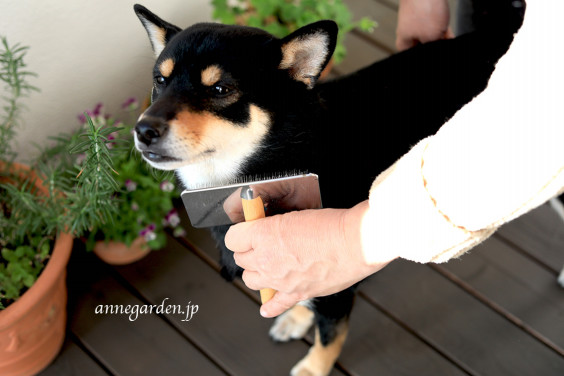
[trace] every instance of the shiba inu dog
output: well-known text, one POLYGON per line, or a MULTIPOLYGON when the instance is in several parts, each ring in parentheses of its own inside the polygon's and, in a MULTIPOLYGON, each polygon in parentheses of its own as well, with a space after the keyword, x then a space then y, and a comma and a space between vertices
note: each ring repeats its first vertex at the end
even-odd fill
MULTIPOLYGON (((161 19, 141 5, 135 5, 135 11, 146 30, 156 57, 153 73, 152 105, 141 115, 135 129, 135 144, 147 162, 158 169, 175 170, 180 181, 188 188, 217 184, 243 176, 278 174, 288 171, 310 171, 319 175, 324 207, 346 208, 366 199, 373 180, 421 139, 436 132, 444 122, 485 87, 498 59, 506 51, 522 18, 518 11, 504 16, 504 22, 492 22, 480 30, 455 39, 429 43, 392 56, 345 77, 326 82, 318 82, 319 75, 330 59, 335 47, 338 30, 334 21, 321 21, 302 27, 281 40, 260 29, 201 22, 184 30, 161 19)), ((269 334, 277 341, 301 338, 313 324, 316 329, 315 343, 307 354, 290 372, 294 375, 325 375, 330 372, 340 353, 348 331, 348 318, 353 305, 355 286, 336 294, 311 300, 288 311, 276 320, 269 334)), ((241 273, 223 242, 226 226, 213 229, 222 255, 223 275, 232 280, 241 273)))

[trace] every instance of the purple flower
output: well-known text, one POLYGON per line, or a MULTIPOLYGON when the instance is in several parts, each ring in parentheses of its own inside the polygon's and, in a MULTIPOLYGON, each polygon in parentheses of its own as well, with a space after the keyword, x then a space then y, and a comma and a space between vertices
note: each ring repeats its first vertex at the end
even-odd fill
POLYGON ((156 240, 156 233, 154 232, 156 228, 155 224, 151 224, 149 225, 139 232, 139 235, 144 237, 146 241, 156 240))
POLYGON ((175 187, 174 184, 168 181, 162 181, 160 185, 160 189, 165 192, 171 192, 173 191, 175 187))
POLYGON ((94 115, 92 111, 88 110, 87 110, 83 113, 79 114, 77 117, 81 125, 86 123, 87 120, 86 117, 85 113, 91 118, 95 116, 94 115))
POLYGON ((173 209, 168 212, 165 217, 165 219, 166 223, 172 227, 175 227, 179 225, 180 223, 180 218, 176 209, 173 208, 173 209))
POLYGON ((108 149, 111 149, 115 146, 115 142, 110 142, 117 139, 118 137, 118 132, 111 132, 107 137, 107 138, 109 142, 107 144, 108 149))
POLYGON ((95 108, 92 111, 92 115, 95 116, 99 116, 101 113, 102 107, 103 109, 103 105, 100 101, 100 103, 96 104, 95 108))
POLYGON ((136 211, 140 210, 139 209, 139 205, 135 202, 132 202, 131 205, 131 210, 136 211))
POLYGON ((124 184, 125 184, 126 190, 130 192, 136 190, 137 186, 137 183, 129 179, 127 179, 124 184))
POLYGON ((86 117, 84 113, 85 112, 89 117, 93 118, 98 117, 101 113, 103 107, 103 103, 97 103, 93 110, 87 110, 77 116, 80 123, 81 124, 85 124, 86 122, 86 117))
POLYGON ((122 109, 126 109, 133 110, 138 108, 138 102, 136 98, 134 97, 130 97, 123 103, 122 104, 122 109))

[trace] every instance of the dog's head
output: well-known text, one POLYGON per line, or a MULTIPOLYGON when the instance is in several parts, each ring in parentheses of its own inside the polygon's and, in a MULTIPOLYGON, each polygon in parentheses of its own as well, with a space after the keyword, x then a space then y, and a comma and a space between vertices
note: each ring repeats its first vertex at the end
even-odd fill
POLYGON ((331 21, 322 21, 303 27, 283 39, 279 39, 262 30, 250 27, 205 23, 196 24, 184 30, 164 21, 142 6, 135 5, 135 11, 146 30, 157 58, 153 72, 152 104, 140 117, 135 129, 135 145, 149 164, 157 168, 167 170, 178 169, 190 165, 222 161, 232 169, 260 148, 261 142, 270 131, 273 111, 285 97, 296 95, 313 87, 322 70, 328 62, 334 50, 337 34, 336 24, 331 21))

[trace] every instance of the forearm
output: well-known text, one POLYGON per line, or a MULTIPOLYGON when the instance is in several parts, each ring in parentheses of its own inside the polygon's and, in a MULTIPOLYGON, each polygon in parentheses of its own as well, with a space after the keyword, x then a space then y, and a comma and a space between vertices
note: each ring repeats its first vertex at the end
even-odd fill
POLYGON ((551 7, 536 1, 529 4, 523 25, 508 52, 498 63, 486 90, 456 114, 436 135, 422 141, 374 182, 370 195, 370 209, 363 223, 363 248, 368 259, 384 250, 398 254, 404 258, 420 262, 445 261, 462 253, 485 239, 504 223, 536 207, 560 192, 564 186, 564 117, 560 108, 563 97, 564 79, 559 72, 564 64, 564 55, 554 47, 558 40, 551 7))

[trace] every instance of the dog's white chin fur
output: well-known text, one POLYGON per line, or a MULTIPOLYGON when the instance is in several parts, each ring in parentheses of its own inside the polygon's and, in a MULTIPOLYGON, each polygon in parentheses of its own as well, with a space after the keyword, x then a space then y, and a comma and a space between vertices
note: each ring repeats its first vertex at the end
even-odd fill
POLYGON ((176 170, 180 168, 186 164, 186 162, 182 161, 167 162, 161 163, 157 163, 152 161, 148 159, 143 156, 143 159, 151 166, 157 169, 167 171, 176 170))
POLYGON ((223 162, 219 159, 213 158, 195 163, 187 164, 177 169, 176 170, 177 175, 187 189, 192 189, 223 185, 233 180, 237 177, 239 170, 239 163, 228 160, 223 162))

